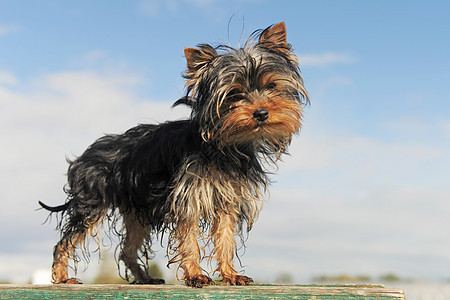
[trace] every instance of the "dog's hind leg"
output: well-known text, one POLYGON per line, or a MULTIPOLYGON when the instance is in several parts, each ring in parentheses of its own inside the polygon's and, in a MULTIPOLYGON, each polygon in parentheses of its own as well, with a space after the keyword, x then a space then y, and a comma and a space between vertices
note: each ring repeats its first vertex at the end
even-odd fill
POLYGON ((141 224, 134 214, 126 213, 124 215, 124 222, 126 233, 123 243, 119 259, 123 261, 127 269, 130 270, 134 278, 133 283, 140 284, 162 284, 166 282, 162 279, 151 277, 141 266, 138 262, 138 252, 142 247, 145 239, 149 232, 147 228, 141 224))
POLYGON ((62 238, 57 244, 54 248, 53 256, 52 273, 52 282, 55 284, 75 284, 82 283, 76 278, 68 278, 68 259, 73 257, 76 246, 84 241, 86 234, 85 232, 81 232, 69 239, 67 238, 62 238))
MULTIPOLYGON (((88 235, 95 237, 97 235, 98 229, 101 224, 102 220, 106 213, 106 209, 99 209, 97 210, 91 210, 91 215, 87 217, 79 211, 71 209, 69 218, 63 229, 61 239, 54 248, 52 270, 52 282, 55 284, 72 284, 81 283, 77 278, 68 278, 68 260, 73 258, 76 267, 75 254, 75 249, 83 244, 88 235)), ((87 249, 82 250, 87 252, 87 249)))

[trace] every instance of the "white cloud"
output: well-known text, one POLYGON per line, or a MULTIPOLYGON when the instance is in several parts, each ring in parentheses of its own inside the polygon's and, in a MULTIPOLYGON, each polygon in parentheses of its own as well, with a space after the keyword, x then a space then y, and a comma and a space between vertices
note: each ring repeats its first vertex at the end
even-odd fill
MULTIPOLYGON (((392 168, 401 172, 406 169, 430 160, 438 161, 445 158, 447 149, 443 148, 439 145, 428 145, 420 143, 420 141, 413 142, 409 141, 385 141, 380 139, 357 136, 326 136, 322 135, 312 136, 309 134, 294 140, 290 148, 292 155, 286 158, 285 168, 289 170, 311 170, 315 171, 333 168, 340 168, 344 170, 350 168, 359 168, 360 171, 365 170, 379 171, 373 175, 380 176, 382 172, 392 168)), ((385 175, 388 176, 392 175, 392 172, 385 175)))
POLYGON ((443 125, 444 126, 444 130, 446 138, 449 139, 450 139, 450 121, 446 121, 443 125))
POLYGON ((17 80, 15 76, 8 72, 0 70, 0 85, 4 84, 9 85, 13 85, 17 83, 17 80))
MULTIPOLYGON (((341 273, 377 276, 384 273, 393 272, 405 277, 426 278, 444 277, 448 273, 446 266, 450 262, 448 232, 439 229, 450 226, 448 218, 450 207, 447 200, 450 196, 450 189, 442 188, 433 190, 426 187, 403 187, 383 185, 378 187, 365 188, 348 186, 351 190, 346 193, 336 192, 329 181, 325 180, 313 187, 307 187, 311 182, 307 180, 288 190, 281 182, 273 185, 271 201, 265 205, 259 220, 256 224, 247 244, 247 252, 242 261, 247 265, 248 274, 267 274, 267 270, 279 270, 283 268, 302 280, 310 280, 312 274, 332 274, 341 273)), ((339 182, 343 182, 338 177, 334 177, 339 182)))
POLYGON ((57 141, 69 141, 76 137, 87 138, 91 135, 124 131, 138 122, 151 121, 162 121, 168 116, 176 118, 181 116, 181 109, 170 110, 171 101, 160 102, 137 98, 132 91, 134 87, 142 82, 140 78, 134 75, 119 75, 113 74, 101 75, 96 72, 63 72, 44 75, 26 87, 30 92, 18 92, 0 87, 0 103, 7 109, 0 111, 2 125, 12 137, 20 135, 24 141, 37 136, 41 136, 57 141))
MULTIPOLYGON (((86 53, 80 57, 78 57, 69 62, 69 64, 75 66, 76 68, 80 68, 80 66, 84 67, 88 69, 97 67, 98 70, 100 64, 101 67, 103 65, 102 64, 108 56, 108 55, 105 51, 99 50, 93 50, 91 51, 86 53)), ((118 65, 117 61, 115 61, 114 64, 114 68, 117 69, 118 65)))
POLYGON ((8 26, 0 25, 0 36, 9 34, 14 33, 18 31, 18 28, 14 26, 8 26))
POLYGON ((429 118, 420 115, 412 117, 406 116, 400 117, 394 120, 387 120, 381 124, 383 129, 395 136, 400 136, 405 139, 410 140, 417 141, 424 145, 431 143, 436 144, 448 144, 450 137, 450 120, 443 118, 429 118))
POLYGON ((299 55, 299 62, 302 67, 306 66, 310 67, 325 67, 334 64, 346 64, 353 63, 357 60, 355 57, 347 53, 326 52, 319 54, 307 54, 309 53, 299 55))

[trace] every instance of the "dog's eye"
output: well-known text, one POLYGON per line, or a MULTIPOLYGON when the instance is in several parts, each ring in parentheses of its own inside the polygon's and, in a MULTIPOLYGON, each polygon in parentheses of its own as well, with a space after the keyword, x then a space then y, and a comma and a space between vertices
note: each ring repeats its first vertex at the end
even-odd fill
POLYGON ((226 97, 232 101, 238 101, 242 99, 243 97, 242 98, 242 93, 241 91, 237 89, 235 89, 231 90, 228 94, 228 96, 226 97))
POLYGON ((276 87, 276 83, 272 82, 269 83, 265 85, 265 89, 272 90, 270 89, 275 89, 276 87))

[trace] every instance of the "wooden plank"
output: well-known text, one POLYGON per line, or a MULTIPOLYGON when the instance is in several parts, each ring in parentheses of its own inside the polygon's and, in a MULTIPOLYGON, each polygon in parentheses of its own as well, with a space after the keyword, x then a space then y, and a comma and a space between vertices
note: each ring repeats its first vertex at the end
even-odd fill
POLYGON ((198 289, 187 287, 183 285, 92 285, 85 284, 79 285, 22 285, 0 284, 0 299, 128 299, 244 299, 311 299, 322 300, 329 299, 339 300, 343 299, 362 300, 376 300, 405 299, 403 291, 396 289, 388 289, 381 285, 267 285, 237 286, 214 285, 198 289))

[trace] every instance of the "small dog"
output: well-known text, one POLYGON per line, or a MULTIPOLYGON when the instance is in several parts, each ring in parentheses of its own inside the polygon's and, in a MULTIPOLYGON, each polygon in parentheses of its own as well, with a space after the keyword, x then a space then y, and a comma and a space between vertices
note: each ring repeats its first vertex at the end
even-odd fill
POLYGON ((286 39, 286 26, 283 22, 253 33, 242 48, 236 49, 226 46, 213 47, 206 44, 184 49, 187 65, 185 74, 187 94, 173 105, 187 105, 192 109, 189 119, 154 125, 139 125, 120 135, 107 135, 97 140, 78 158, 69 162, 68 183, 64 189, 68 196, 65 204, 53 208, 39 201, 42 207, 53 213, 59 212, 61 217, 58 227, 62 237, 53 250, 52 283, 80 283, 76 278, 68 278, 68 258, 78 261, 74 249, 81 247, 85 256, 88 251, 84 242, 88 235, 98 239, 98 229, 106 219, 120 239, 120 253, 118 259, 125 264, 127 281, 131 272, 133 283, 148 284, 162 284, 164 280, 150 277, 146 270, 152 241, 164 233, 168 234, 167 256, 170 264, 177 263, 183 272, 182 278, 188 286, 200 287, 214 283, 211 278, 203 274, 200 264, 209 243, 213 246, 211 257, 217 260, 217 269, 223 282, 230 285, 250 285, 254 280, 238 273, 232 263, 237 250, 236 235, 242 239, 244 233, 250 231, 258 216, 269 181, 268 172, 263 163, 274 163, 285 153, 293 135, 301 128, 303 106, 309 102, 296 57, 286 39))

